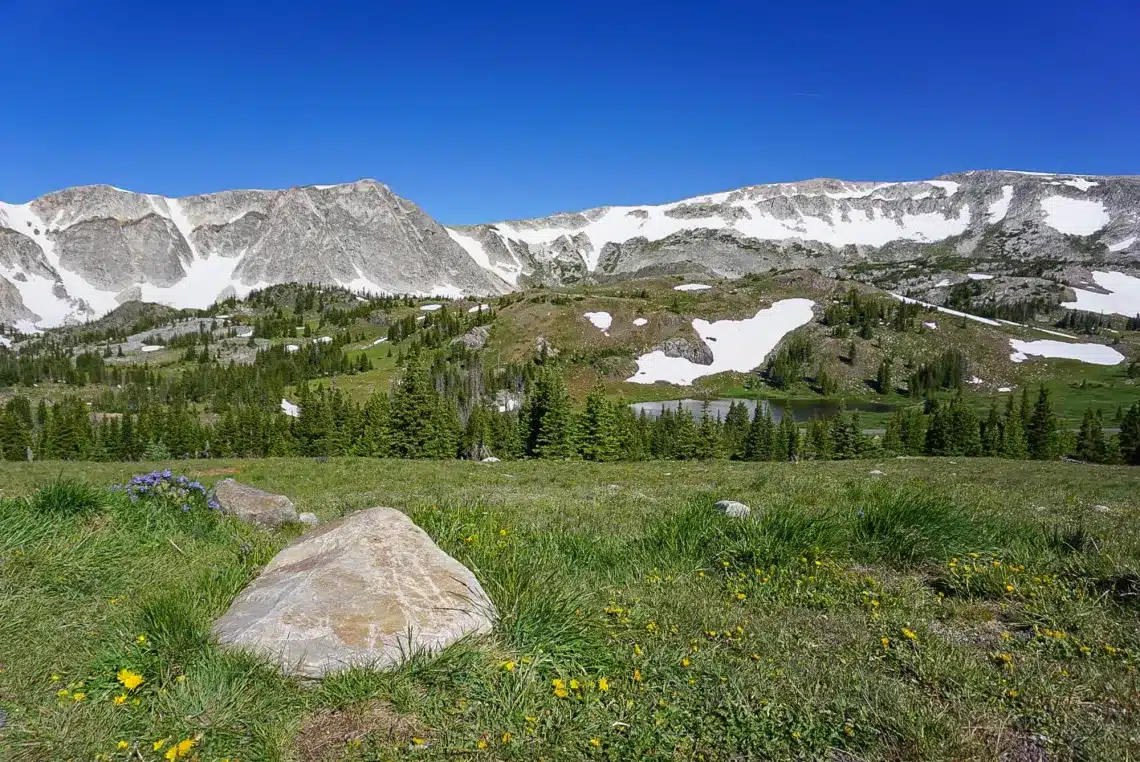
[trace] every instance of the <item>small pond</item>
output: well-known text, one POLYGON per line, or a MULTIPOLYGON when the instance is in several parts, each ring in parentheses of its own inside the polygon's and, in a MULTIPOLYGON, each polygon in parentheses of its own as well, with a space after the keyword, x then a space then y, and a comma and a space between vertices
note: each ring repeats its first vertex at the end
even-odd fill
MULTIPOLYGON (((733 402, 743 403, 748 409, 750 419, 758 403, 770 410, 773 420, 779 422, 787 410, 796 422, 805 422, 818 417, 830 417, 839 412, 841 405, 838 401, 791 400, 712 399, 707 401, 710 415, 724 418, 733 402)), ((695 418, 700 419, 705 401, 694 399, 683 399, 679 400, 641 402, 629 406, 639 415, 643 410, 651 417, 656 418, 666 409, 675 411, 679 406, 691 412, 695 418)), ((894 409, 893 405, 877 402, 855 401, 842 405, 849 411, 877 413, 891 413, 894 409)))

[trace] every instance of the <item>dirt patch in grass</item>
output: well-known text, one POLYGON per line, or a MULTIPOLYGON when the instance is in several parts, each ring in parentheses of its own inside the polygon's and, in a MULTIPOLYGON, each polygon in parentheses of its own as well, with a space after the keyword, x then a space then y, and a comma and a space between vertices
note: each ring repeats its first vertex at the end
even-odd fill
POLYGON ((399 713, 387 702, 375 700, 341 709, 317 711, 306 718, 295 740, 294 745, 299 762, 320 762, 341 758, 348 745, 371 737, 379 741, 409 741, 420 726, 418 720, 413 716, 399 713))
POLYGON ((214 476, 235 475, 240 473, 239 469, 230 467, 232 468, 219 468, 211 469, 201 472, 201 476, 214 476))

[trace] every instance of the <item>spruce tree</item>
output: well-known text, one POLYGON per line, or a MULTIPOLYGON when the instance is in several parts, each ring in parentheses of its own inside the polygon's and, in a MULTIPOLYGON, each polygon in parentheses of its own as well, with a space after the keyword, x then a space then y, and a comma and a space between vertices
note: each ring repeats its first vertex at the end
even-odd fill
POLYGON ((892 372, 892 361, 889 357, 883 359, 879 366, 877 374, 877 391, 881 394, 887 394, 893 391, 892 372))
POLYGON ((745 447, 744 456, 746 460, 755 461, 767 461, 773 459, 773 441, 775 430, 770 408, 765 402, 758 401, 752 418, 745 447))
POLYGON ((1099 411, 1094 411, 1090 408, 1086 408, 1077 438, 1075 452, 1077 458, 1088 462, 1099 463, 1107 462, 1108 449, 1105 441, 1102 423, 1099 411))
POLYGON ((1122 418, 1118 438, 1121 457, 1125 462, 1131 465, 1140 465, 1140 401, 1131 406, 1122 418))
POLYGON ((606 396, 605 388, 599 380, 587 396, 581 429, 581 450, 584 458, 595 461, 609 461, 618 459, 620 455, 619 427, 617 411, 606 396))
POLYGON ((1049 390, 1042 385, 1039 389, 1038 397, 1031 414, 1027 428, 1027 440, 1029 456, 1034 459, 1043 460, 1051 459, 1056 456, 1056 441, 1057 425, 1056 420, 1049 397, 1049 390))
POLYGON ((564 379, 555 367, 544 364, 534 382, 530 396, 528 454, 541 458, 573 458, 577 453, 575 421, 564 379))
POLYGON ((710 413, 708 400, 702 405, 701 421, 698 427, 694 456, 698 459, 707 460, 719 457, 721 449, 721 426, 719 418, 714 418, 710 413))

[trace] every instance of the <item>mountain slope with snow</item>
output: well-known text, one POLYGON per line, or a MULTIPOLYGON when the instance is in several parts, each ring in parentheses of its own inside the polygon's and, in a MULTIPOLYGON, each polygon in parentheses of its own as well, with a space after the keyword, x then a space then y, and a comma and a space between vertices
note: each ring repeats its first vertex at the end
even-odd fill
POLYGON ((865 265, 920 261, 935 256, 1020 262, 1034 260, 1096 265, 1096 270, 1137 273, 1140 263, 1140 178, 977 171, 912 182, 850 182, 826 179, 753 186, 660 205, 605 207, 535 219, 445 228, 416 206, 375 181, 274 190, 230 191, 175 199, 129 192, 108 186, 84 186, 51 193, 24 205, 0 203, 0 321, 29 329, 95 318, 128 300, 154 301, 177 307, 203 307, 223 297, 282 282, 326 283, 361 290, 446 296, 496 294, 523 287, 678 273, 730 277, 777 268, 807 268, 842 277, 865 265))
POLYGON ((204 307, 223 297, 282 282, 326 283, 375 292, 421 293, 454 296, 464 293, 498 294, 513 286, 472 259, 441 226, 415 205, 372 180, 352 184, 295 188, 283 191, 233 191, 176 199, 133 193, 108 186, 85 186, 49 194, 24 205, 0 204, 0 322, 45 327, 102 316, 124 301, 141 299, 182 307, 204 307))

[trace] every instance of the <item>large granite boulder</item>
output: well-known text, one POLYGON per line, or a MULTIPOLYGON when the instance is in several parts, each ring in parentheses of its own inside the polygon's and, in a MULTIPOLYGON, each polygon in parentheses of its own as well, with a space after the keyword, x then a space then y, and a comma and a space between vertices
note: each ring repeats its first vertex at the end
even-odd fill
POLYGON ((277 528, 287 523, 300 521, 297 511, 289 498, 285 496, 266 492, 251 486, 241 484, 232 479, 227 478, 218 482, 215 486, 215 495, 223 514, 231 515, 245 522, 265 528, 277 528))
POLYGON ((251 650, 271 658, 285 673, 313 677, 354 666, 385 668, 399 664, 407 655, 422 650, 437 651, 465 636, 490 632, 495 618, 494 606, 470 570, 441 550, 427 534, 402 513, 392 508, 377 507, 352 514, 311 531, 280 552, 215 625, 214 632, 223 646, 251 650))

